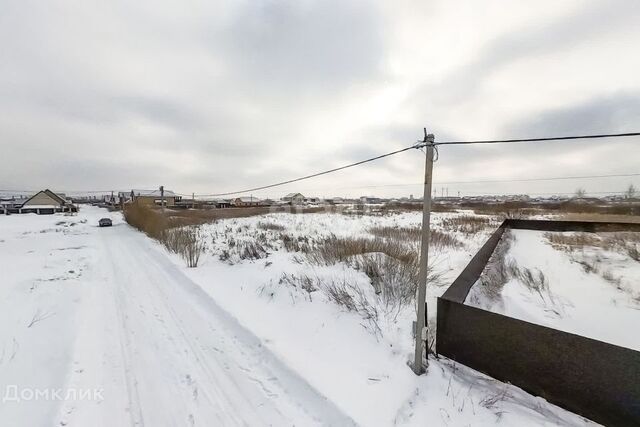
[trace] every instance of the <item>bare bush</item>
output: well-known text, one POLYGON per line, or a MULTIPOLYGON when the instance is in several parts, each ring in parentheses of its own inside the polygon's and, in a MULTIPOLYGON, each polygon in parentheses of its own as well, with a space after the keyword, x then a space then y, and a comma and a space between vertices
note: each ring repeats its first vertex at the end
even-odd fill
POLYGON ((310 239, 307 237, 295 237, 290 235, 286 233, 281 233, 279 237, 285 249, 290 252, 299 252, 308 253, 311 249, 309 243, 310 239))
POLYGON ((127 206, 124 211, 125 220, 131 225, 155 239, 159 241, 169 250, 182 256, 185 260, 188 267, 197 267, 201 256, 204 251, 204 244, 200 231, 198 227, 176 227, 170 220, 154 209, 148 206, 138 203, 134 203, 127 206))
POLYGON ((567 234, 555 232, 546 232, 544 236, 552 246, 559 248, 563 247, 576 248, 580 249, 586 246, 597 246, 601 244, 601 240, 595 235, 590 233, 578 232, 567 234))
POLYGON ((319 280, 305 274, 300 274, 298 275, 283 273, 279 280, 279 285, 285 284, 301 290, 305 292, 311 303, 312 301, 312 293, 316 292, 319 288, 317 283, 319 280))
POLYGON ((127 206, 124 210, 123 214, 126 221, 129 224, 153 238, 159 239, 162 234, 169 226, 169 221, 163 216, 150 207, 138 203, 134 203, 127 206))
POLYGON ((604 270, 606 271, 602 271, 600 275, 604 279, 608 282, 616 286, 619 290, 623 290, 622 287, 622 278, 614 275, 612 271, 610 270, 604 270))
POLYGON ((635 245, 631 245, 627 247, 627 254, 634 260, 640 262, 640 252, 636 246, 635 245))
POLYGON ((375 305, 370 302, 365 293, 360 287, 343 280, 344 281, 332 281, 328 283, 323 283, 322 287, 324 292, 330 301, 344 308, 348 311, 357 313, 367 322, 362 326, 377 336, 382 336, 382 331, 379 325, 379 313, 375 305))
MULTIPOLYGON (((400 241, 405 241, 409 240, 416 241, 420 241, 422 234, 422 227, 404 227, 382 226, 369 228, 370 233, 377 237, 400 241)), ((430 246, 436 248, 455 248, 464 247, 463 243, 454 236, 445 232, 432 229, 430 232, 430 246)))
POLYGON ((281 225, 275 223, 269 222, 259 222, 257 225, 258 228, 263 230, 274 231, 284 231, 285 227, 281 225))
POLYGON ((238 255, 241 260, 255 260, 265 258, 268 256, 268 253, 264 246, 257 242, 246 241, 238 242, 238 255))
POLYGON ((520 280, 529 290, 534 291, 540 296, 543 301, 545 301, 544 294, 550 295, 549 290, 549 285, 545 275, 541 270, 537 269, 537 273, 535 273, 531 270, 527 268, 518 268, 513 271, 520 280))
POLYGON ((319 265, 331 265, 340 262, 344 262, 355 256, 370 253, 383 253, 402 262, 409 263, 414 261, 417 257, 417 251, 413 250, 407 249, 405 245, 396 241, 386 241, 380 238, 368 239, 370 238, 339 238, 333 235, 319 242, 307 255, 310 261, 319 265))
POLYGON ((197 267, 201 256, 204 251, 205 247, 201 233, 199 228, 194 226, 166 229, 164 230, 159 239, 167 249, 182 256, 189 268, 193 268, 197 267))
POLYGON ((448 231, 457 232, 468 235, 477 233, 491 227, 494 220, 492 218, 485 216, 462 215, 460 216, 453 216, 448 218, 444 218, 441 223, 442 227, 448 231))
POLYGON ((514 263, 507 259, 507 255, 513 241, 513 236, 509 230, 505 230, 500 241, 496 247, 479 279, 480 288, 487 297, 493 301, 500 299, 503 287, 509 280, 512 277, 514 268, 516 267, 514 263))

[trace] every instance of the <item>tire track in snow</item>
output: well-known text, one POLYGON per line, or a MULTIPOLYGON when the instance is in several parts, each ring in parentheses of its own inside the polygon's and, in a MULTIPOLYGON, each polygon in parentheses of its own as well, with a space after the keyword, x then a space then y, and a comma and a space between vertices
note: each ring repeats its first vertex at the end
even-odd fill
POLYGON ((109 281, 119 312, 123 363, 127 372, 132 425, 184 424, 191 425, 211 425, 215 421, 222 425, 291 425, 295 424, 354 425, 353 421, 267 350, 257 338, 217 305, 214 300, 180 271, 150 239, 127 226, 119 226, 105 236, 104 242, 112 276, 109 281))

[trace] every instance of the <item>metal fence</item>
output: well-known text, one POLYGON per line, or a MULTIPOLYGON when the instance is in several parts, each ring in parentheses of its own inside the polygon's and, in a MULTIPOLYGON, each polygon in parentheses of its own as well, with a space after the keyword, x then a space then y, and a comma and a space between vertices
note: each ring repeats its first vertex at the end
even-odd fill
MULTIPOLYGON (((504 382, 508 382, 566 409, 605 425, 626 426, 640 426, 640 352, 577 335, 534 324, 463 304, 468 293, 481 274, 506 229, 525 229, 545 231, 578 231, 587 232, 610 231, 640 231, 640 224, 566 221, 508 220, 503 222, 438 301, 436 349, 438 353, 504 382)), ((629 328, 629 333, 638 333, 635 329, 636 325, 620 325, 621 328, 629 328)))

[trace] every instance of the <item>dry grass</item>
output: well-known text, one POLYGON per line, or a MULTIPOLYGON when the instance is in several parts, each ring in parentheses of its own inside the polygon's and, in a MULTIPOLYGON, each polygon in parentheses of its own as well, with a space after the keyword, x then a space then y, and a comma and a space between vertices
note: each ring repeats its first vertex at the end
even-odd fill
POLYGON ((580 249, 586 246, 599 246, 603 241, 596 235, 588 233, 580 232, 569 234, 554 232, 548 232, 543 235, 553 247, 558 248, 566 247, 580 249))
POLYGON ((518 266, 517 262, 513 259, 507 256, 513 241, 513 236, 507 229, 491 257, 479 280, 483 293, 491 300, 495 301, 501 299, 501 294, 505 284, 512 279, 518 280, 532 292, 537 293, 545 304, 548 302, 554 303, 547 278, 541 270, 537 269, 533 271, 527 268, 518 266))
MULTIPOLYGON (((423 203, 421 202, 407 203, 409 202, 400 202, 398 203, 393 203, 385 204, 382 208, 382 212, 393 212, 416 211, 423 211, 423 203)), ((456 212, 457 210, 455 206, 444 203, 434 202, 431 206, 431 212, 438 212, 443 213, 456 212)))
POLYGON ((131 225, 155 239, 159 241, 169 250, 182 256, 188 267, 197 267, 201 256, 205 248, 199 228, 193 226, 179 227, 166 217, 162 215, 160 211, 141 204, 132 204, 127 206, 124 212, 124 219, 131 225))
MULTIPOLYGON (((547 232, 544 236, 555 249, 562 250, 570 253, 576 251, 584 251, 585 247, 598 248, 611 251, 615 251, 627 255, 632 259, 636 261, 640 261, 640 252, 638 249, 640 242, 640 233, 636 232, 626 232, 604 233, 598 234, 582 232, 575 232, 570 234, 555 232, 547 232)), ((596 272, 599 270, 594 262, 587 262, 573 257, 574 261, 578 262, 583 265, 586 272, 596 272)))
POLYGON ((640 215, 626 215, 614 214, 592 213, 563 213, 558 215, 554 219, 562 220, 581 221, 615 222, 632 223, 640 223, 640 215))
POLYGON ((218 220, 250 217, 264 215, 269 213, 286 212, 294 214, 301 214, 327 212, 335 212, 336 207, 311 207, 274 206, 270 207, 247 207, 211 209, 165 210, 164 214, 169 222, 174 226, 197 225, 214 222, 218 220))
POLYGON ((262 230, 273 231, 284 231, 285 227, 281 225, 270 222, 259 222, 257 225, 258 228, 262 230))
POLYGON ((444 229, 450 232, 459 232, 466 235, 475 234, 491 227, 495 224, 495 219, 487 216, 482 216, 463 215, 443 219, 441 224, 444 229))
MULTIPOLYGON (((422 236, 421 227, 404 227, 382 226, 369 228, 369 232, 373 235, 381 238, 402 241, 420 241, 422 236)), ((437 230, 430 230, 430 247, 441 249, 444 248, 460 248, 465 245, 453 235, 437 230)))
POLYGON ((123 213, 126 221, 129 224, 153 238, 160 239, 162 234, 169 226, 169 222, 167 218, 162 215, 159 211, 143 205, 141 204, 131 204, 126 207, 123 213))
MULTIPOLYGON (((566 201, 539 203, 520 201, 512 201, 497 203, 474 202, 462 203, 460 207, 473 209, 476 214, 495 215, 501 217, 512 217, 521 218, 533 215, 555 213, 563 216, 586 215, 608 215, 624 217, 640 216, 640 203, 594 201, 588 203, 572 200, 566 200, 566 201)), ((626 222, 625 218, 620 221, 626 222)))
POLYGON ((267 214, 269 211, 269 207, 247 207, 245 208, 204 209, 186 210, 166 210, 165 215, 175 226, 196 225, 210 223, 223 219, 242 218, 267 214))

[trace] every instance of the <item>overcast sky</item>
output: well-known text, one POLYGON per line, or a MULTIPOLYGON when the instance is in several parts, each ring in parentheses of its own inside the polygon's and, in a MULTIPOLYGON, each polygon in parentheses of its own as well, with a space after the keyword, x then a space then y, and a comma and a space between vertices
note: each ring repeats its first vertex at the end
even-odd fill
MULTIPOLYGON (((183 193, 215 193, 262 185, 337 166, 413 144, 426 126, 438 141, 640 131, 640 1, 568 1, 406 1, 300 0, 72 1, 0 0, 0 189, 117 190, 164 187, 183 193)), ((433 175, 436 182, 471 181, 640 172, 640 138, 617 142, 605 140, 530 145, 441 147, 433 175)), ((425 155, 415 150, 359 168, 253 195, 277 197, 293 190, 316 196, 419 195, 425 155)), ((447 184, 450 194, 549 192, 571 192, 581 186, 589 192, 622 191, 632 182, 640 188, 640 177, 556 182, 447 184)))

